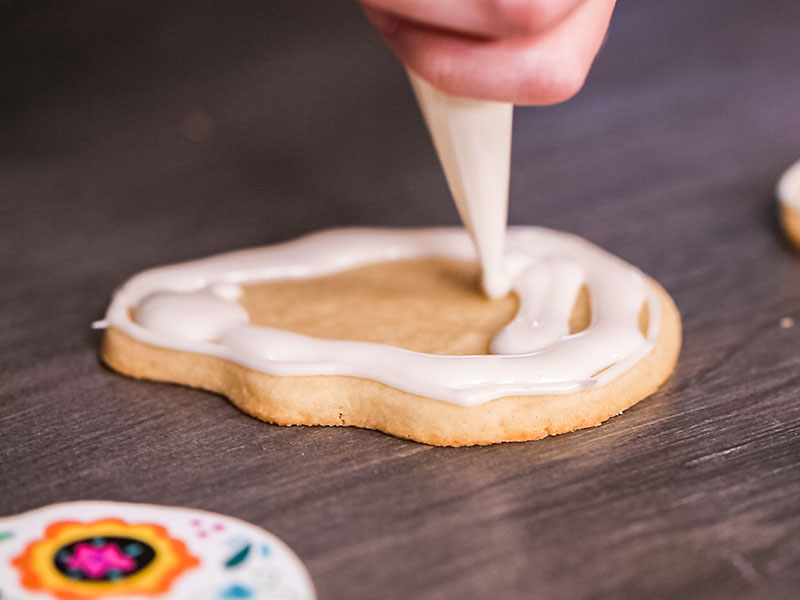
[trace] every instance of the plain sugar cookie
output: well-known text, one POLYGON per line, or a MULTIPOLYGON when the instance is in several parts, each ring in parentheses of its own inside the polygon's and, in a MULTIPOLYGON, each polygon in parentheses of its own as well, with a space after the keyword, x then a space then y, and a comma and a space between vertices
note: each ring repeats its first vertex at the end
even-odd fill
POLYGON ((784 173, 779 181, 777 188, 777 196, 779 204, 779 212, 781 224, 784 232, 788 238, 795 246, 800 247, 800 161, 792 166, 784 173))
POLYGON ((281 425, 348 425, 369 428, 430 444, 455 446, 530 440, 599 424, 654 392, 674 369, 681 343, 680 316, 671 298, 657 283, 620 259, 576 236, 534 227, 510 228, 507 244, 507 260, 515 291, 500 299, 488 299, 480 292, 479 271, 468 235, 459 229, 390 230, 350 229, 325 231, 282 244, 147 271, 134 277, 118 290, 106 315, 101 357, 111 368, 135 377, 183 384, 222 393, 247 414, 281 425))

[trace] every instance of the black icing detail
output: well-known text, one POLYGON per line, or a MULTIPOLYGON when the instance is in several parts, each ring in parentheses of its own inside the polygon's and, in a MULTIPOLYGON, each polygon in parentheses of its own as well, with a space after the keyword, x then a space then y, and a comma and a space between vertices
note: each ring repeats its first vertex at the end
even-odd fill
POLYGON ((155 550, 148 544, 136 539, 124 537, 103 537, 84 538, 60 547, 53 558, 54 567, 69 579, 90 582, 106 582, 123 580, 140 572, 153 562, 156 555, 155 550), (83 560, 76 560, 82 553, 83 560))

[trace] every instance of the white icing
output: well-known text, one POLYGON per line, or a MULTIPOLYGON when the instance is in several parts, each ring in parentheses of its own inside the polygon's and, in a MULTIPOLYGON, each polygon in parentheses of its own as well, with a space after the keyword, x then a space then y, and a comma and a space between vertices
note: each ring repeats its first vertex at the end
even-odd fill
POLYGON ((218 285, 199 292, 156 292, 144 298, 136 308, 136 320, 144 327, 152 332, 194 341, 214 341, 236 327, 248 323, 249 317, 245 309, 235 302, 236 297, 219 296, 214 293, 218 285))
POLYGON ((796 210, 800 210, 800 160, 785 171, 779 181, 777 188, 777 195, 780 202, 796 210))
POLYGON ((569 393, 609 383, 651 351, 660 330, 660 304, 656 292, 639 270, 588 242, 572 235, 534 227, 510 227, 506 238, 507 264, 511 266, 512 287, 520 297, 519 315, 497 335, 492 345, 493 355, 453 356, 426 354, 375 343, 321 339, 290 332, 249 324, 242 308, 234 301, 238 284, 320 276, 371 263, 426 257, 439 257, 474 261, 477 257, 469 236, 459 228, 405 230, 357 228, 324 231, 278 245, 231 253, 143 272, 130 279, 116 292, 105 318, 107 324, 151 345, 219 357, 262 372, 278 375, 346 375, 376 380, 394 388, 464 406, 478 405, 503 396, 569 393), (593 321, 587 330, 570 336, 566 325, 576 297, 583 284, 589 288, 593 321), (640 334, 638 316, 644 302, 648 305, 650 321, 647 337, 640 334))
POLYGON ((504 260, 504 239, 507 220, 513 110, 511 103, 485 101, 452 96, 441 92, 409 70, 410 79, 445 174, 452 195, 462 220, 474 242, 482 269, 482 282, 485 293, 492 298, 504 297, 511 289, 511 278, 504 260))

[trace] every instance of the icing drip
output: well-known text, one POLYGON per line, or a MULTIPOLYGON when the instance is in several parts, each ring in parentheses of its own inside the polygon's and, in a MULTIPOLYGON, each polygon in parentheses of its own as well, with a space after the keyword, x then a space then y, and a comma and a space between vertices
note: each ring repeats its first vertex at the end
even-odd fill
POLYGON ((136 310, 136 320, 146 329, 161 334, 196 341, 215 341, 227 332, 239 325, 247 324, 249 318, 245 309, 235 302, 236 297, 227 297, 215 294, 214 287, 197 292, 156 292, 142 300, 136 310))
POLYGON ((330 340, 249 324, 246 312, 236 301, 241 283, 320 276, 375 262, 428 257, 439 257, 473 261, 477 258, 469 236, 457 228, 407 230, 343 229, 320 232, 284 244, 220 255, 202 260, 146 271, 134 277, 117 291, 105 318, 108 324, 150 345, 216 356, 262 372, 278 375, 344 375, 371 379, 408 392, 464 406, 477 405, 503 396, 570 393, 592 386, 607 384, 644 357, 656 343, 660 326, 660 303, 655 291, 640 271, 579 237, 535 227, 511 227, 507 235, 507 268, 520 302, 518 314, 492 341, 492 355, 450 356, 427 354, 369 342, 330 340), (569 335, 569 318, 578 295, 584 286, 589 290, 592 318, 587 330, 569 335), (649 310, 649 331, 643 337, 637 321, 643 304, 649 310))

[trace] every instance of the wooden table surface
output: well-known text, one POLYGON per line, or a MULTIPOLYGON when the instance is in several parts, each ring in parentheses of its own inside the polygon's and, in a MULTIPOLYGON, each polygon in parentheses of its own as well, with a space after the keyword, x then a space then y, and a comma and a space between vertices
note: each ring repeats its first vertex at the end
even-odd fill
POLYGON ((458 220, 404 74, 352 2, 273 0, 269 2, 0 2, 0 513, 8 514, 59 501, 93 498, 181 505, 223 512, 262 525, 284 539, 307 564, 321 599, 646 598, 800 598, 800 256, 788 248, 777 229, 773 192, 777 177, 800 153, 800 4, 793 0, 690 0, 627 2, 618 7, 609 39, 583 92, 565 105, 516 111, 510 221, 565 229, 583 235, 646 270, 670 289, 684 316, 685 344, 676 373, 659 393, 601 427, 537 442, 468 449, 433 448, 364 430, 269 426, 247 417, 216 395, 175 386, 134 381, 108 371, 97 362, 97 336, 88 325, 102 315, 114 286, 146 267, 282 240, 319 228, 357 224, 396 226, 454 224, 458 220), (796 327, 780 327, 785 316, 798 320, 796 327))

